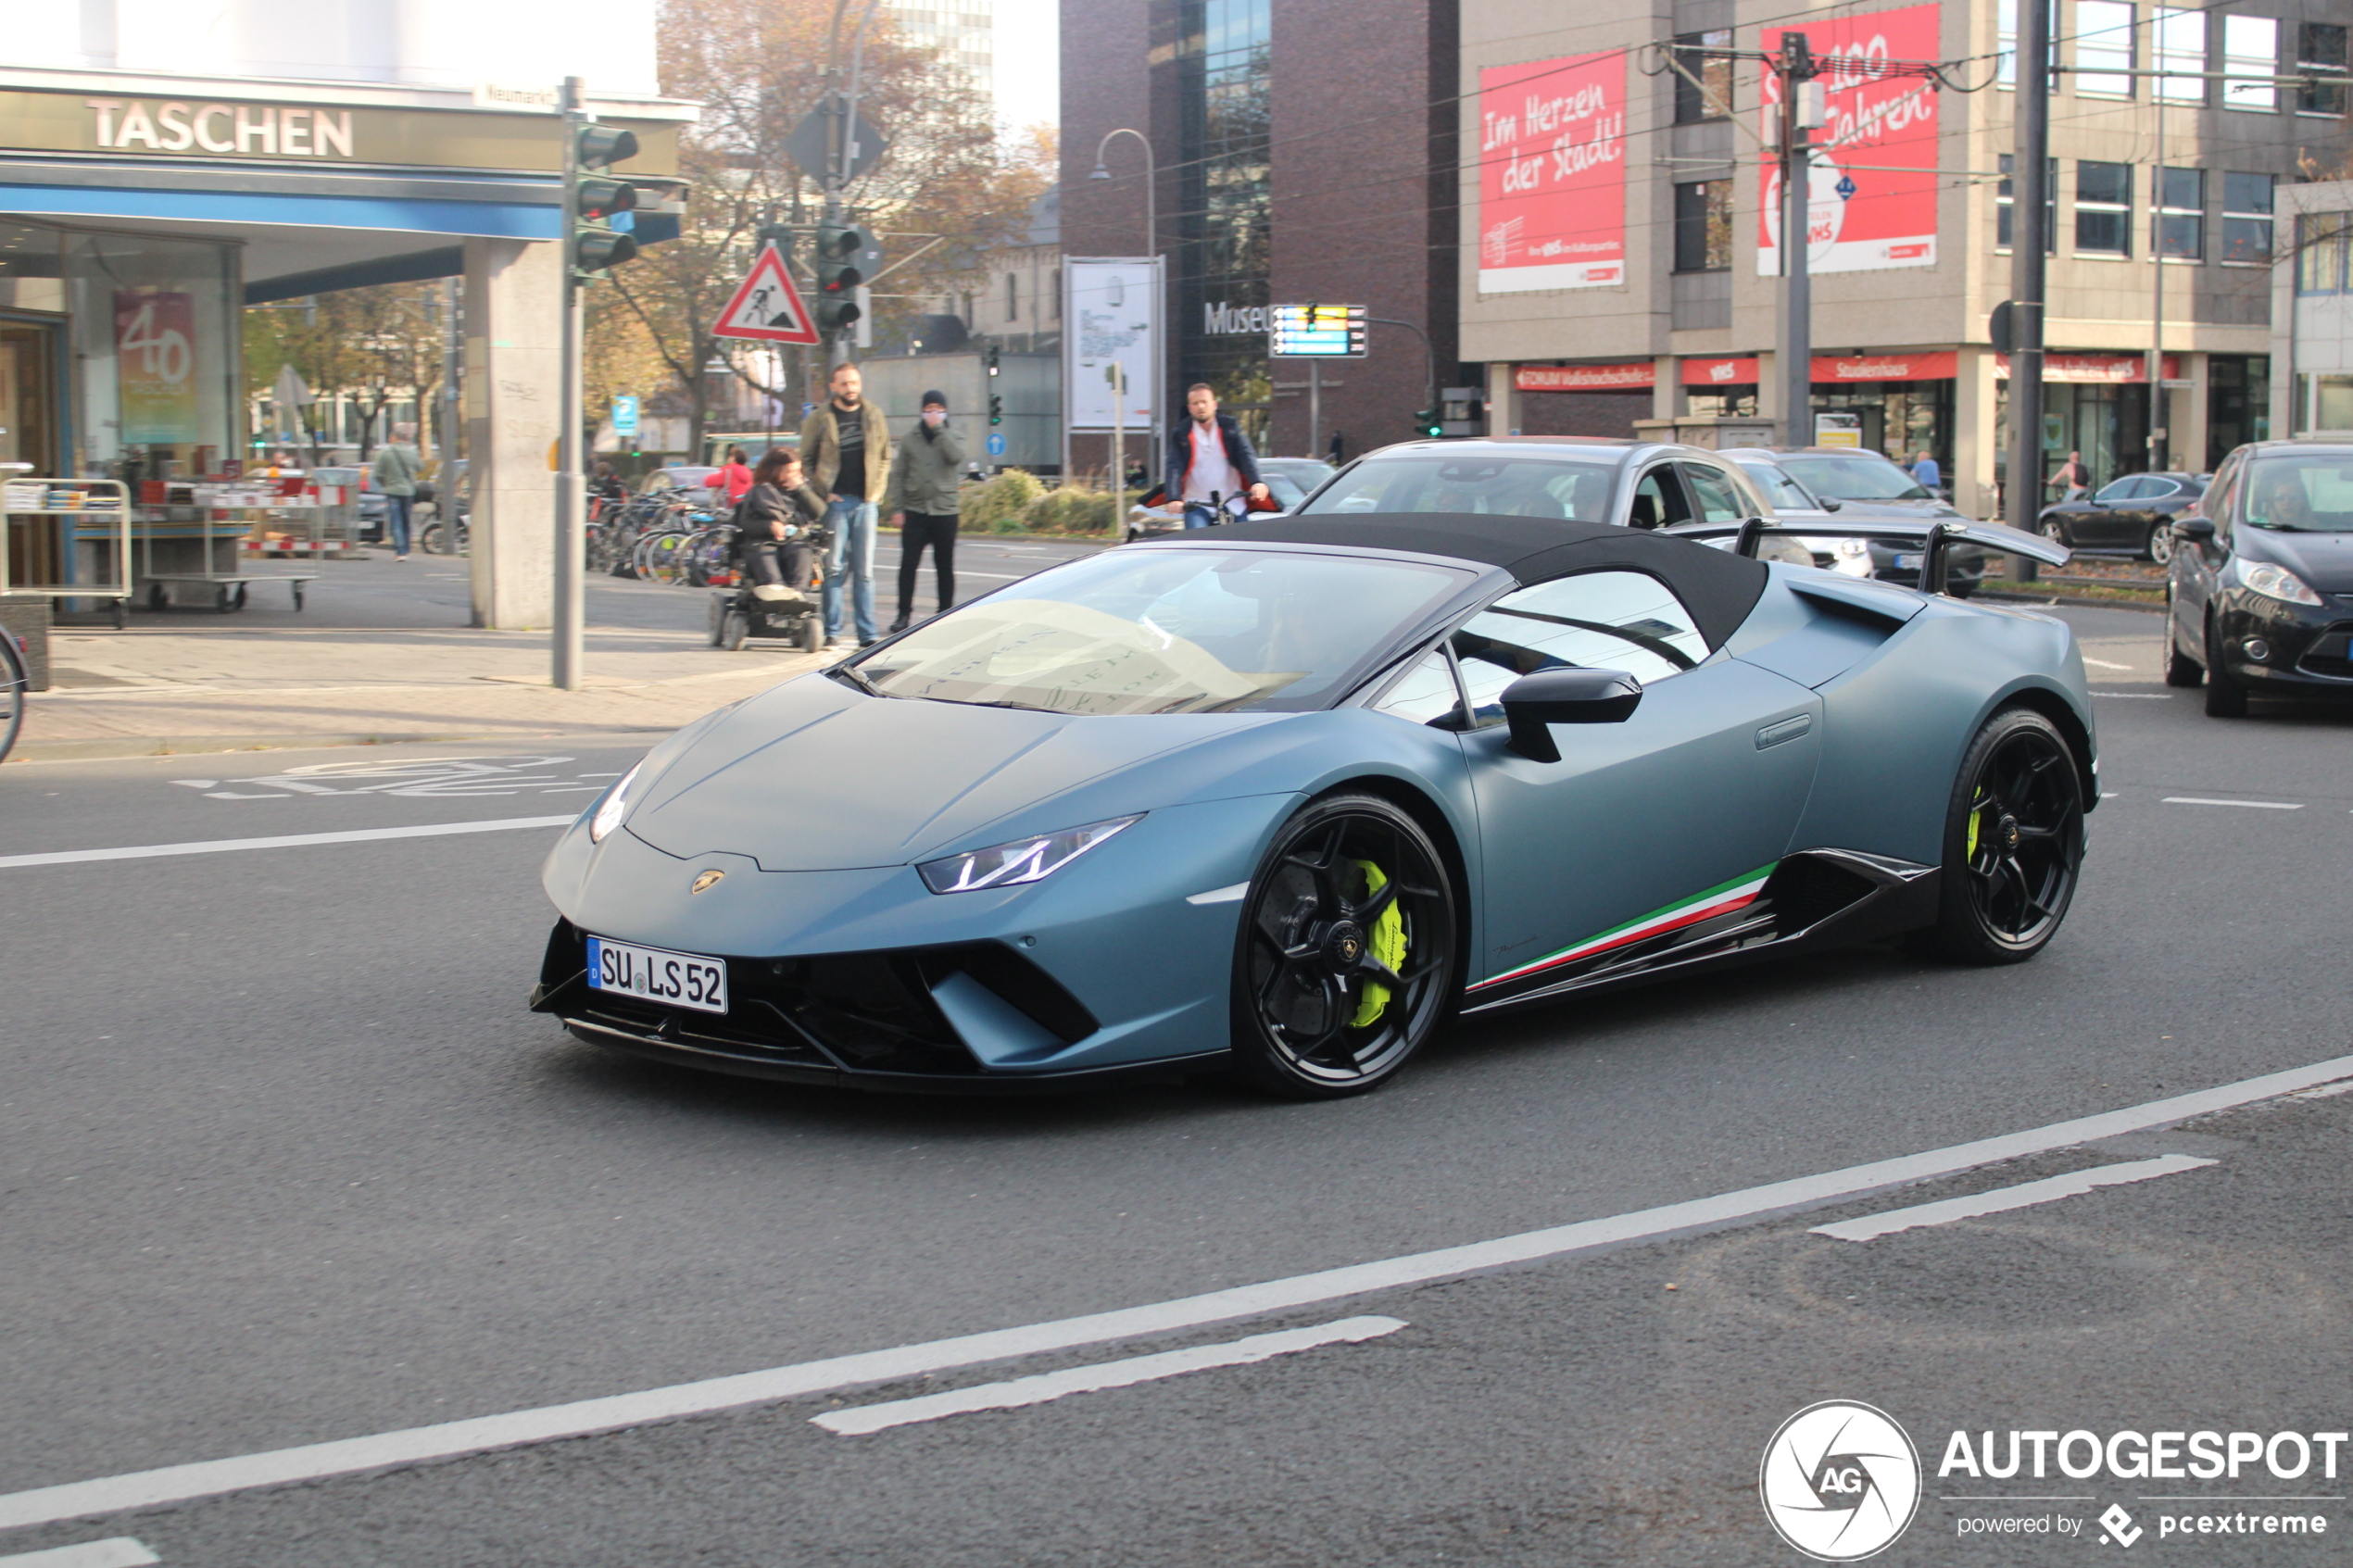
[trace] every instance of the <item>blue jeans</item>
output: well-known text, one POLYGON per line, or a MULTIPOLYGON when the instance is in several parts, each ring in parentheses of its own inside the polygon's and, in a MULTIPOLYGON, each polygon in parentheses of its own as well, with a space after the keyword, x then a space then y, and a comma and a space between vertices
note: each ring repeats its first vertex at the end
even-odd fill
POLYGON ((860 496, 835 496, 828 505, 824 521, 832 532, 820 602, 827 638, 840 636, 843 621, 841 593, 844 572, 853 581, 852 618, 856 637, 862 644, 875 640, 877 633, 875 611, 874 560, 877 518, 877 505, 860 496))
POLYGON ((411 514, 414 496, 385 494, 385 536, 398 556, 409 554, 411 514))
POLYGON ((1207 528, 1219 525, 1224 520, 1219 516, 1218 510, 1206 502, 1187 502, 1184 508, 1184 525, 1188 530, 1207 528))

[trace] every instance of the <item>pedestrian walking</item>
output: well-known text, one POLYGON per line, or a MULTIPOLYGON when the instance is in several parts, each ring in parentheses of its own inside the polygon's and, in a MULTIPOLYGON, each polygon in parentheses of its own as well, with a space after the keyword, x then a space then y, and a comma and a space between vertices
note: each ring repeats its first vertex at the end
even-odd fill
POLYGON ((826 513, 825 498, 807 485, 799 457, 788 448, 772 447, 762 458, 737 513, 740 542, 746 569, 756 583, 804 589, 808 584, 813 547, 808 541, 809 529, 826 513))
POLYGON ((730 445, 723 464, 704 480, 705 486, 723 490, 724 502, 731 507, 738 503, 750 489, 755 482, 752 470, 748 466, 744 450, 740 445, 730 445))
POLYGON ((1909 471, 1917 483, 1932 493, 1941 487, 1941 469, 1931 454, 1925 449, 1916 452, 1909 471))
POLYGON ((411 519, 418 478, 422 470, 422 458, 414 443, 417 432, 415 424, 403 422, 393 425, 391 440, 377 449, 371 466, 372 480, 385 500, 385 536, 395 550, 396 559, 405 561, 409 552, 411 519))
POLYGON ((799 446, 810 485, 828 498, 825 520, 832 533, 823 587, 823 613, 829 644, 844 641, 842 585, 845 575, 851 583, 850 621, 860 647, 877 641, 874 602, 873 566, 877 508, 868 496, 881 493, 893 459, 887 423, 862 397, 862 376, 854 365, 843 364, 832 371, 828 397, 803 423, 799 446))
POLYGON ((1328 445, 1327 459, 1331 466, 1337 468, 1344 465, 1344 438, 1341 433, 1336 431, 1332 433, 1328 445))
POLYGON ((912 615, 915 586, 924 552, 931 549, 936 572, 937 610, 947 610, 954 602, 953 550, 959 525, 960 468, 967 456, 961 437, 949 426, 945 393, 930 389, 922 395, 919 421, 913 433, 900 445, 890 466, 883 509, 901 533, 897 614, 888 630, 894 633, 907 629, 912 615))
POLYGON ((1256 502, 1270 499, 1269 488, 1261 481, 1254 449, 1235 419, 1218 412, 1216 395, 1206 383, 1196 383, 1187 390, 1188 417, 1171 431, 1163 486, 1142 501, 1149 507, 1172 499, 1181 502, 1186 529, 1208 528, 1224 521, 1219 510, 1239 494, 1256 502))
POLYGON ((2066 459, 2046 482, 2047 485, 2061 488, 2061 502, 2075 500, 2086 493, 2088 488, 2087 474, 2079 450, 2070 450, 2066 459))

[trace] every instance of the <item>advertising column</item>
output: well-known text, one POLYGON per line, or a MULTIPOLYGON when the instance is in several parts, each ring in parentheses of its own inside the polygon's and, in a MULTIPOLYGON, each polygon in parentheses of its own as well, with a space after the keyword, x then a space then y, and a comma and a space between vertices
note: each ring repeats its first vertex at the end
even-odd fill
POLYGON ((1482 69, 1479 89, 1480 197, 1478 218, 1478 287, 1486 294, 1617 286, 1626 282, 1625 104, 1629 66, 1623 52, 1609 52, 1482 69))

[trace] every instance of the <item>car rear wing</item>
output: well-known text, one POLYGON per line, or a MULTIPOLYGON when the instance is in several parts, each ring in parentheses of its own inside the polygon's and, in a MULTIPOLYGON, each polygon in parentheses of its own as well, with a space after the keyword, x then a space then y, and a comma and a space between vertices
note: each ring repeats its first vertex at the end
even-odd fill
POLYGON ((1740 522, 1713 522, 1676 525, 1659 532, 1705 542, 1730 537, 1735 553, 1754 558, 1766 536, 1878 539, 1901 545, 1918 545, 1922 552, 1920 588, 1927 592, 1944 593, 1949 547, 1961 542, 2056 566, 2066 565, 2072 554, 2068 546, 2002 524, 1957 520, 1884 518, 1787 521, 1751 518, 1740 522))

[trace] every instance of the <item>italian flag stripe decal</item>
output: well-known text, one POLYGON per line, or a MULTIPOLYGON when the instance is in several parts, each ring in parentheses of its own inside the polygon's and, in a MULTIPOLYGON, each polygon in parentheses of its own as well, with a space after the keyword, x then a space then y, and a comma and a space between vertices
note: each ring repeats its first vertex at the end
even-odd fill
POLYGON ((1611 929, 1578 944, 1468 987, 1471 992, 1496 985, 1735 910, 1753 903, 1779 861, 1611 929))

